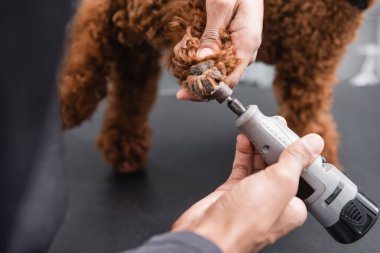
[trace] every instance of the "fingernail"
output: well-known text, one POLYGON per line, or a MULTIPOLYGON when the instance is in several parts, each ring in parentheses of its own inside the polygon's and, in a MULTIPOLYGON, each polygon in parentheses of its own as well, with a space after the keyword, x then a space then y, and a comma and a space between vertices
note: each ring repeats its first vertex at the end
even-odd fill
POLYGON ((212 49, 208 48, 201 48, 203 49, 199 49, 197 53, 197 56, 200 58, 204 58, 213 54, 214 54, 214 51, 212 49))
POLYGON ((307 135, 301 139, 302 142, 308 150, 312 153, 316 155, 318 155, 322 152, 324 143, 322 138, 319 135, 315 134, 310 134, 308 135, 307 135))

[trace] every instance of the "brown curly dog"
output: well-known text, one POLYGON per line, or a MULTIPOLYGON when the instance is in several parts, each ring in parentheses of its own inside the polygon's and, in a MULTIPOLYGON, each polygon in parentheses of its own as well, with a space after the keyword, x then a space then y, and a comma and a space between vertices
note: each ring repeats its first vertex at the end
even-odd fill
MULTIPOLYGON (((155 99, 160 71, 160 59, 164 52, 172 51, 175 44, 187 33, 189 37, 186 48, 182 48, 177 56, 170 55, 170 68, 179 81, 180 85, 187 87, 193 94, 203 99, 207 99, 216 83, 225 79, 239 63, 228 32, 221 31, 220 50, 214 55, 201 60, 206 63, 197 65, 200 61, 195 55, 206 23, 205 0, 82 0, 71 24, 66 51, 59 80, 64 127, 69 128, 75 127, 91 116, 100 101, 107 95, 108 105, 102 130, 98 139, 98 146, 104 153, 105 158, 118 172, 131 172, 144 166, 150 144, 151 131, 147 120, 155 99)), ((373 4, 374 0, 291 0, 266 0, 262 44, 256 59, 276 66, 277 72, 274 83, 274 89, 280 108, 280 114, 286 118, 290 127, 301 135, 312 132, 321 134, 327 144, 323 154, 331 163, 338 164, 338 142, 339 136, 330 110, 336 70, 348 43, 352 41, 362 21, 363 10, 373 4)))

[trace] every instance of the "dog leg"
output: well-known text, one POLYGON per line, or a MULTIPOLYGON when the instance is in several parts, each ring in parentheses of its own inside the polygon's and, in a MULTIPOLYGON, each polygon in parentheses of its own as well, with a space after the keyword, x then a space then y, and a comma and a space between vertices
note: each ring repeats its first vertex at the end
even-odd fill
POLYGON ((138 47, 126 48, 118 50, 118 55, 111 65, 111 85, 108 96, 108 107, 105 115, 104 124, 100 135, 98 139, 98 146, 103 152, 105 158, 116 171, 124 173, 135 171, 145 165, 147 157, 147 152, 150 146, 151 131, 148 122, 148 117, 156 97, 158 80, 160 71, 159 62, 159 53, 147 45, 142 45, 138 47))
POLYGON ((331 163, 341 168, 338 157, 339 137, 333 117, 331 113, 332 89, 334 81, 335 67, 338 62, 330 62, 326 63, 318 62, 318 66, 323 66, 324 71, 311 64, 300 63, 295 60, 277 63, 277 74, 274 84, 274 88, 280 107, 280 115, 286 118, 288 124, 295 132, 301 136, 310 133, 316 133, 321 135, 325 142, 325 148, 322 155, 331 163))
MULTIPOLYGON (((313 132, 320 134, 325 139, 325 148, 323 154, 328 161, 340 167, 338 157, 339 137, 333 117, 331 113, 332 91, 333 87, 336 82, 336 72, 347 45, 354 39, 356 32, 362 21, 362 12, 357 9, 347 2, 327 1, 295 1, 292 5, 293 12, 289 18, 285 18, 285 14, 276 38, 272 43, 276 43, 280 48, 277 61, 277 75, 275 79, 274 88, 280 107, 280 113, 287 119, 288 123, 300 136, 313 132)), ((270 41, 270 34, 266 34, 270 41)))
POLYGON ((110 17, 109 13, 113 7, 111 5, 112 1, 106 0, 95 1, 91 0, 83 0, 80 5, 76 14, 70 26, 68 39, 60 73, 59 81, 61 108, 63 118, 64 128, 70 128, 75 127, 90 116, 96 108, 99 101, 105 97, 107 90, 106 86, 108 73, 107 60, 107 53, 112 50, 109 50, 110 26, 110 17))

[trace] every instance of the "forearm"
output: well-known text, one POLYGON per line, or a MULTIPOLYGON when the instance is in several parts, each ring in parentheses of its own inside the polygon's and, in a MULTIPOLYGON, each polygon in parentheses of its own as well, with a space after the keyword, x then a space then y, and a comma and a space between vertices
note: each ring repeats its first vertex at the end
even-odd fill
POLYGON ((129 250, 122 253, 222 253, 222 251, 214 244, 210 241, 196 234, 189 232, 177 232, 175 233, 168 233, 156 236, 153 237, 141 246, 135 249, 129 250))

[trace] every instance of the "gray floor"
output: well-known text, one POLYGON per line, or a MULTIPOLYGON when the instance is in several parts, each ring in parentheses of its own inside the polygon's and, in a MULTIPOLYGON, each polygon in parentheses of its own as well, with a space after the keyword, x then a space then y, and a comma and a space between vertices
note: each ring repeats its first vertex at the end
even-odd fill
MULTIPOLYGON (((172 96, 160 96, 151 117, 154 132, 153 137, 153 145, 145 171, 134 175, 119 177, 113 174, 93 145, 101 124, 102 110, 98 111, 92 119, 81 127, 66 134, 66 150, 69 170, 68 175, 70 186, 70 206, 66 219, 51 248, 50 253, 101 252, 115 252, 137 246, 154 234, 165 232, 179 215, 190 205, 211 191, 226 179, 231 165, 237 131, 234 127, 234 116, 225 108, 215 102, 205 103, 179 102, 172 96)), ((380 204, 380 133, 380 107, 379 102, 380 86, 358 88, 342 85, 336 89, 334 111, 342 137, 341 159, 347 174, 359 187, 366 194, 376 202, 380 204)), ((369 234, 353 245, 342 245, 335 242, 312 217, 309 217, 304 227, 292 233, 264 251, 266 252, 288 252, 365 253, 380 252, 380 222, 378 222, 369 234)), ((245 103, 256 103, 266 114, 274 114, 277 108, 271 91, 241 85, 234 93, 245 103)))

